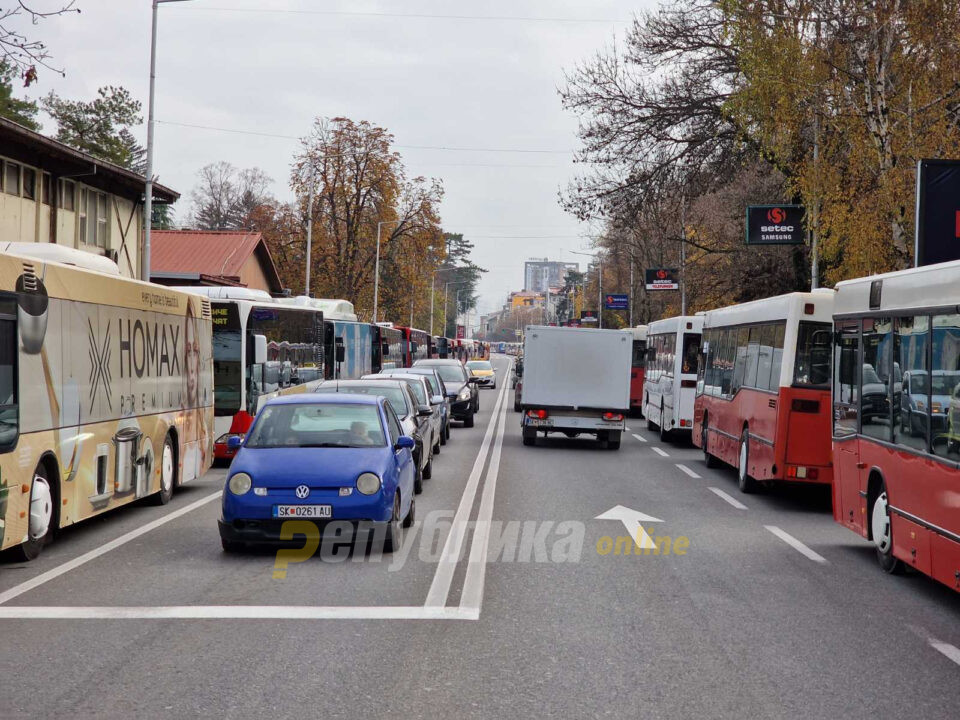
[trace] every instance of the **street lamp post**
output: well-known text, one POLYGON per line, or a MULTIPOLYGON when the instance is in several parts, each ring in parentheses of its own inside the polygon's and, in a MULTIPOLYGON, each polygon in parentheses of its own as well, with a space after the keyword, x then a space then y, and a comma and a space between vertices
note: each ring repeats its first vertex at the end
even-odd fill
POLYGON ((598 308, 597 312, 598 316, 598 327, 602 330, 602 314, 603 310, 602 295, 602 256, 598 253, 589 253, 574 251, 570 251, 573 254, 581 255, 594 258, 598 264, 598 308))
POLYGON ((156 64, 156 49, 158 8, 159 4, 173 2, 182 2, 187 0, 152 0, 152 15, 148 109, 146 161, 144 204, 144 237, 143 256, 141 260, 141 268, 142 280, 149 282, 151 274, 151 257, 152 203, 153 181, 154 127, 155 122, 154 107, 156 64))
POLYGON ((375 266, 375 288, 373 314, 373 322, 376 323, 378 318, 378 301, 379 279, 380 256, 381 234, 382 225, 400 222, 397 220, 391 220, 389 221, 379 221, 377 227, 376 251, 375 266))

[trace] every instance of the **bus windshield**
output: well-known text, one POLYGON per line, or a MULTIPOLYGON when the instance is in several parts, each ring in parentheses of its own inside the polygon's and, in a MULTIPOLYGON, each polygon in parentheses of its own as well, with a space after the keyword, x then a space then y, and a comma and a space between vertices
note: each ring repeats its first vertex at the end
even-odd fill
POLYGON ((681 374, 696 374, 698 369, 698 359, 700 351, 701 335, 698 333, 684 333, 683 338, 682 359, 681 374))
POLYGON ((829 387, 831 379, 831 348, 832 338, 831 327, 830 323, 806 322, 799 322, 797 346, 794 375, 794 384, 823 387, 829 387))
POLYGON ((241 409, 241 394, 243 379, 243 369, 241 349, 241 333, 239 329, 215 327, 213 335, 214 406, 216 416, 232 416, 241 409))

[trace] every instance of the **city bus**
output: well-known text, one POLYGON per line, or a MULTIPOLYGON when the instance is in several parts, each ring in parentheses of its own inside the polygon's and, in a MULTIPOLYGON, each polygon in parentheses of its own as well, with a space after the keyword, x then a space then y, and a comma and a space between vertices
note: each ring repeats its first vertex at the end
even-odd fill
POLYGON ((719 460, 738 469, 738 482, 741 492, 755 491, 757 482, 788 481, 824 484, 832 482, 832 454, 830 440, 830 391, 833 290, 820 290, 810 293, 796 292, 705 312, 702 351, 695 404, 693 442, 703 450, 707 466, 714 467, 719 460))
POLYGON ((702 315, 673 317, 649 323, 647 330, 647 350, 648 356, 645 370, 642 411, 647 420, 648 429, 659 429, 661 439, 667 439, 676 431, 691 432, 693 425, 693 417, 696 382, 703 319, 702 315))
POLYGON ((833 508, 834 520, 873 542, 880 565, 887 573, 898 573, 907 565, 960 591, 960 401, 960 260, 838 283, 834 305, 833 362, 833 451, 834 469, 833 508))
POLYGON ((648 325, 640 325, 628 330, 633 335, 632 346, 631 379, 630 386, 630 409, 631 413, 641 414, 643 403, 643 389, 645 374, 647 347, 647 339, 648 325))
POLYGON ((378 373, 384 370, 404 367, 404 358, 403 354, 404 340, 403 334, 400 329, 393 327, 392 323, 378 323, 374 328, 372 372, 378 373))
POLYGON ((430 347, 432 339, 429 333, 425 331, 407 327, 399 327, 404 339, 403 350, 403 363, 402 367, 412 367, 415 361, 421 359, 429 359, 431 355, 431 348, 430 347))
POLYGON ((0 549, 12 548, 22 560, 34 559, 57 530, 146 497, 165 505, 177 487, 202 475, 212 463, 213 411, 210 301, 184 292, 122 277, 112 261, 83 251, 49 244, 3 243, 0 252, 0 549))

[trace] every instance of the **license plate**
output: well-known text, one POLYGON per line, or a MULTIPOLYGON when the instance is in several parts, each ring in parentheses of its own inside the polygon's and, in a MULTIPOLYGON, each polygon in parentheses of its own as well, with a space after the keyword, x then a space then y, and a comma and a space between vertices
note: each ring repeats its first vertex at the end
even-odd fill
POLYGON ((273 508, 273 517, 278 518, 332 518, 332 505, 275 505, 273 508))
POLYGON ((553 419, 549 418, 545 419, 530 419, 530 424, 534 426, 544 427, 548 427, 553 425, 553 419))

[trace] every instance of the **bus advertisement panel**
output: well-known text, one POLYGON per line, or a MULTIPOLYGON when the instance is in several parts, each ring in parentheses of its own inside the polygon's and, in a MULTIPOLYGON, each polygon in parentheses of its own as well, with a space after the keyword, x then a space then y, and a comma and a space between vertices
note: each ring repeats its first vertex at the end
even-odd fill
POLYGON ((60 253, 71 266, 0 253, 0 549, 13 548, 26 560, 35 557, 57 529, 148 496, 166 504, 177 485, 196 479, 211 465, 213 415, 210 303, 191 294, 118 276, 83 269, 87 253, 65 248, 47 249, 46 257, 60 253))
POLYGON ((960 466, 960 287, 960 261, 955 261, 838 283, 834 309, 833 358, 833 454, 835 473, 833 496, 834 519, 873 542, 880 565, 886 572, 898 573, 907 565, 960 591, 960 523, 958 481, 960 466))
POLYGON ((693 442, 703 450, 707 464, 713 467, 719 460, 737 469, 740 491, 751 492, 759 481, 792 481, 829 484, 832 479, 832 462, 829 436, 830 414, 830 357, 833 290, 793 293, 705 312, 703 350, 698 377, 693 442))

